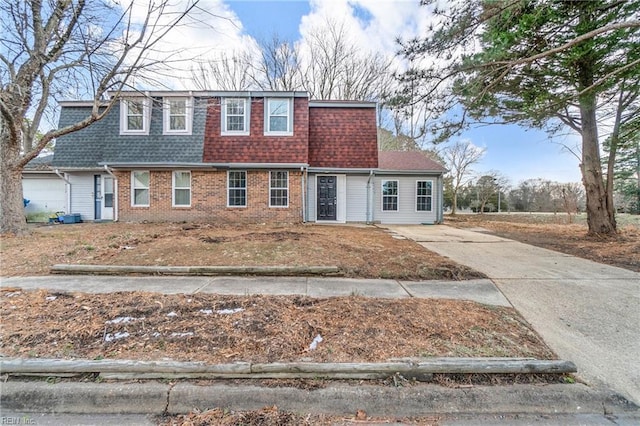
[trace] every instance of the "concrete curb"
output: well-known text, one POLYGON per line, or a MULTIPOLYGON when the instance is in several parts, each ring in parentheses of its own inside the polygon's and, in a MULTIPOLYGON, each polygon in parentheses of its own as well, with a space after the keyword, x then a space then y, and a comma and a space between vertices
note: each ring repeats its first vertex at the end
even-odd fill
POLYGON ((53 274, 86 274, 119 275, 133 274, 156 275, 203 276, 245 275, 262 276, 338 276, 343 274, 339 267, 335 266, 147 266, 125 265, 91 265, 69 264, 54 264, 49 271, 53 274))
POLYGON ((173 385, 154 382, 125 384, 117 383, 89 383, 67 382, 53 384, 42 382, 7 382, 0 384, 2 410, 26 413, 129 414, 180 414, 219 407, 241 410, 253 410, 275 405, 280 409, 294 412, 318 414, 351 414, 361 409, 373 416, 413 416, 435 414, 455 414, 464 415, 502 413, 535 414, 575 414, 640 415, 638 407, 618 395, 593 389, 581 384, 565 385, 533 385, 477 386, 462 389, 448 388, 430 384, 417 384, 405 387, 390 387, 370 385, 331 384, 321 389, 307 390, 290 387, 271 388, 241 384, 217 384, 201 386, 184 382, 173 385))

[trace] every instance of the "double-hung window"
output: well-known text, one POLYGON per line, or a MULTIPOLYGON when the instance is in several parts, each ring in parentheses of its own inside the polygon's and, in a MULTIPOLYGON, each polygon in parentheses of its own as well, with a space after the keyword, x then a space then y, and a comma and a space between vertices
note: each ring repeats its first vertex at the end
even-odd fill
POLYGON ((150 171, 133 171, 131 175, 131 203, 133 207, 148 207, 150 204, 150 189, 150 171))
POLYGON ((163 101, 163 134, 191 134, 192 129, 193 111, 193 103, 191 98, 182 98, 166 97, 163 101))
POLYGON ((398 180, 382 180, 382 211, 398 211, 398 180))
POLYGON ((416 181, 416 211, 432 211, 432 181, 416 181))
POLYGON ((191 203, 191 171, 174 171, 172 181, 173 191, 173 201, 172 205, 175 207, 190 207, 191 203))
POLYGON ((270 207, 288 207, 288 171, 270 171, 270 198, 269 203, 270 207))
POLYGON ((228 171, 228 192, 227 207, 247 207, 247 178, 246 171, 228 171))
POLYGON ((145 135, 149 133, 149 100, 146 98, 139 97, 141 98, 134 98, 122 99, 120 105, 120 133, 124 135, 129 134, 140 134, 145 135))
POLYGON ((293 135, 293 100, 288 98, 266 98, 265 117, 265 135, 293 135))
POLYGON ((249 100, 246 98, 223 98, 222 103, 222 134, 231 135, 249 135, 249 117, 250 113, 249 100))

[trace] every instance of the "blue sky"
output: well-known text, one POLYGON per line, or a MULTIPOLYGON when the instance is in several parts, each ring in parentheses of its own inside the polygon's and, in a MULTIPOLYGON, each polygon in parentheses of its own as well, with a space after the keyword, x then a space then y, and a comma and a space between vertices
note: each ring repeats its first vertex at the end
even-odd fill
MULTIPOLYGON (((467 131, 461 137, 469 140, 476 145, 487 149, 483 159, 474 169, 479 173, 490 170, 496 170, 509 177, 513 185, 524 179, 535 178, 543 178, 565 182, 580 182, 579 162, 576 156, 562 147, 562 143, 575 147, 578 136, 558 138, 552 142, 546 132, 530 129, 524 129, 518 126, 493 125, 467 131)), ((317 14, 324 13, 332 6, 344 12, 343 5, 346 1, 330 0, 309 2, 300 0, 264 1, 242 0, 229 0, 225 2, 234 13, 242 24, 243 32, 258 40, 270 37, 274 32, 287 39, 296 41, 301 38, 300 30, 303 19, 310 20, 317 14), (328 2, 329 8, 324 8, 328 2)), ((375 13, 380 14, 385 12, 379 7, 373 12, 368 8, 373 2, 361 1, 349 2, 352 15, 365 25, 376 19, 375 13)), ((407 1, 382 1, 377 3, 385 4, 390 10, 414 5, 407 1)), ((408 25, 405 19, 405 26, 397 28, 397 34, 401 34, 408 25)), ((381 50, 387 50, 390 45, 380 46, 381 50)))
MULTIPOLYGON (((326 24, 327 20, 345 23, 352 41, 368 51, 381 53, 392 58, 399 47, 395 41, 398 37, 407 39, 424 33, 433 20, 427 8, 420 7, 418 0, 296 0, 263 1, 255 0, 200 0, 200 5, 206 12, 201 18, 208 21, 208 27, 183 29, 179 36, 172 38, 168 48, 187 51, 200 48, 206 54, 214 55, 224 51, 256 51, 257 42, 270 39, 276 33, 280 39, 302 43, 309 32, 326 24)), ((487 149, 484 158, 473 168, 479 175, 490 170, 498 171, 509 178, 513 186, 526 179, 541 178, 564 182, 580 182, 579 162, 575 155, 562 148, 559 142, 575 147, 579 140, 577 135, 559 138, 552 142, 544 132, 512 126, 493 125, 466 131, 459 139, 467 139, 475 145, 487 149)), ((191 89, 184 82, 189 79, 182 78, 176 88, 191 89)))

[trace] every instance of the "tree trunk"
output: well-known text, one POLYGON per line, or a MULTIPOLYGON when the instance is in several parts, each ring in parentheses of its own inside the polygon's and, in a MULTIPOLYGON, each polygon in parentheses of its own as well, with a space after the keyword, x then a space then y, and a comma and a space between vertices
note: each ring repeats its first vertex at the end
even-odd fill
POLYGON ((607 193, 603 178, 599 147, 596 117, 596 100, 593 94, 581 97, 580 108, 582 127, 582 176, 586 194, 586 205, 588 229, 590 234, 616 234, 616 224, 612 205, 607 202, 607 193))
POLYGON ((23 200, 22 175, 22 170, 18 167, 12 166, 6 167, 1 167, 0 174, 0 234, 14 234, 16 235, 25 233, 27 228, 26 224, 23 200))
POLYGON ((457 207, 457 190, 454 190, 453 193, 452 208, 451 215, 456 215, 457 207))

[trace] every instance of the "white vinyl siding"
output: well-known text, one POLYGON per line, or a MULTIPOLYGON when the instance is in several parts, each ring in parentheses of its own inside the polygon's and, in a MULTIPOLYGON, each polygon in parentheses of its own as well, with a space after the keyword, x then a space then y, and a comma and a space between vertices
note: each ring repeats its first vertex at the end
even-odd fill
MULTIPOLYGON (((66 206, 67 202, 66 195, 65 181, 54 174, 23 174, 22 182, 24 198, 31 201, 25 208, 25 213, 27 216, 36 214, 49 215, 59 211, 66 211, 66 206)), ((42 217, 46 220, 46 215, 42 217)))
POLYGON ((348 222, 367 222, 367 183, 370 176, 354 176, 348 175, 346 183, 347 187, 346 190, 347 194, 346 197, 347 201, 346 220, 348 222))
POLYGON ((70 173, 66 175, 71 184, 71 192, 70 211, 65 212, 68 214, 72 213, 76 214, 77 213, 81 214, 82 220, 95 220, 95 205, 94 182, 94 173, 70 173))
POLYGON ((432 180, 428 179, 416 179, 416 176, 403 176, 379 175, 375 177, 375 185, 374 204, 376 207, 373 212, 375 222, 391 224, 409 224, 436 223, 437 219, 437 208, 436 204, 439 200, 439 196, 435 178, 433 179, 432 192, 432 211, 416 211, 416 180, 432 180), (398 211, 383 211, 380 206, 382 205, 382 197, 381 190, 383 181, 394 180, 398 180, 398 211))

